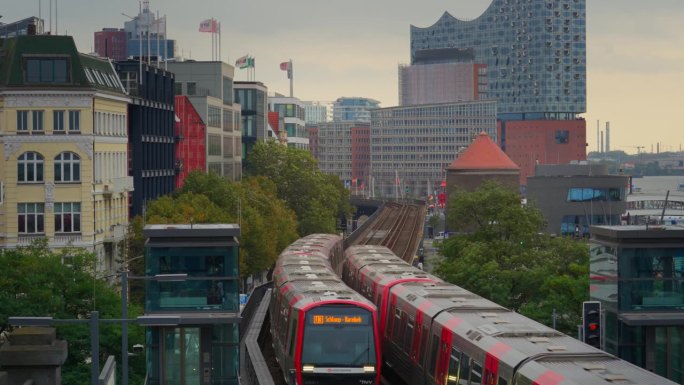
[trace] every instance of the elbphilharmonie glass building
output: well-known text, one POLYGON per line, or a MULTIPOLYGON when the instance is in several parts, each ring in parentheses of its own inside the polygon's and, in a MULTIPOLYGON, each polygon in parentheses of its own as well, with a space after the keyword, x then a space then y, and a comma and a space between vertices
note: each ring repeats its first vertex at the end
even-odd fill
POLYGON ((424 28, 411 26, 411 59, 413 63, 419 51, 444 48, 474 49, 475 54, 474 62, 487 64, 488 82, 488 96, 498 101, 498 116, 500 120, 569 120, 586 111, 586 27, 585 0, 494 0, 482 15, 472 21, 462 21, 445 12, 434 25, 424 28))

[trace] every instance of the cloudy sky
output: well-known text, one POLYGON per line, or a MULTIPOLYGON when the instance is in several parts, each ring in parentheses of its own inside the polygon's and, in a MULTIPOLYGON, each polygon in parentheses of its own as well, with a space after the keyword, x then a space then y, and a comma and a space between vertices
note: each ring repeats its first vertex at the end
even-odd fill
MULTIPOLYGON (((266 84, 270 92, 289 93, 289 85, 285 72, 278 70, 279 63, 291 58, 294 64, 294 93, 299 99, 331 101, 341 96, 362 96, 381 100, 383 108, 397 105, 397 65, 409 62, 409 25, 424 27, 434 24, 445 10, 461 19, 474 19, 488 7, 489 0, 229 0, 150 0, 150 9, 168 17, 168 35, 178 41, 179 53, 196 60, 211 60, 211 34, 197 32, 201 20, 213 17, 222 22, 222 60, 232 64, 240 56, 250 54, 256 58, 256 79, 266 84)), ((684 108, 684 29, 680 26, 684 11, 684 0, 587 0, 587 75, 588 89, 587 134, 590 152, 596 150, 596 121, 600 120, 602 130, 607 120, 611 122, 611 148, 636 153, 636 146, 645 146, 648 152, 661 142, 661 151, 678 150, 684 145, 684 131, 679 126, 679 109, 684 108)), ((137 15, 139 0, 52 0, 53 10, 58 3, 58 17, 52 16, 53 31, 58 26, 57 33, 73 35, 80 51, 89 53, 93 47, 93 32, 105 27, 122 27, 127 18, 120 14, 137 15)), ((50 0, 9 0, 3 2, 0 21, 7 22, 38 14, 39 3, 48 29, 50 0)), ((236 71, 236 80, 247 80, 247 72, 236 71)))

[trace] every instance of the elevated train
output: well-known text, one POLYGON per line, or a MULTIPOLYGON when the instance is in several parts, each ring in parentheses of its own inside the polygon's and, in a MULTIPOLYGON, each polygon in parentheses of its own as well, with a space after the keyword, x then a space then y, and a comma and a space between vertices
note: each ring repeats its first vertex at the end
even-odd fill
POLYGON ((448 283, 409 265, 383 246, 352 246, 346 250, 345 255, 336 266, 336 270, 348 285, 376 304, 379 314, 382 356, 385 363, 409 385, 609 385, 624 384, 675 385, 675 383, 663 378, 500 306, 469 291, 448 283))
POLYGON ((289 385, 373 385, 380 383, 380 356, 377 312, 374 304, 348 287, 332 269, 330 259, 339 260, 343 254, 341 237, 334 235, 314 234, 298 240, 286 248, 278 258, 273 274, 274 287, 269 311, 272 338, 277 360, 289 385))

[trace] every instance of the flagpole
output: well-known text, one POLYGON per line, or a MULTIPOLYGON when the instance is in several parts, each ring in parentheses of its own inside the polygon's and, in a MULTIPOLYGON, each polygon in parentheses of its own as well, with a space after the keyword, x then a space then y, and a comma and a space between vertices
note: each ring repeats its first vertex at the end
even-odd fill
POLYGON ((166 13, 164 16, 164 58, 165 70, 167 70, 168 46, 167 31, 166 25, 167 25, 166 13))
POLYGON ((157 67, 159 67, 160 61, 159 57, 160 53, 159 38, 159 31, 158 24, 160 20, 159 17, 159 11, 157 11, 157 18, 155 21, 156 44, 156 51, 157 67))
POLYGON ((222 61, 221 48, 221 24, 219 21, 218 26, 218 60, 221 61, 222 61))
POLYGON ((290 78, 290 97, 293 97, 293 72, 292 59, 290 59, 289 62, 289 69, 288 67, 290 78))

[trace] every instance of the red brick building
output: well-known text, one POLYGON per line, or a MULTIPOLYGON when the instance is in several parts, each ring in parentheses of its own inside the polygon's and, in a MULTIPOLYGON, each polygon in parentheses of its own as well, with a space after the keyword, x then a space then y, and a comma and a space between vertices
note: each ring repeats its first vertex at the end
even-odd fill
POLYGON ((126 31, 114 28, 105 28, 101 31, 94 32, 94 49, 98 56, 110 58, 115 61, 122 61, 126 60, 128 56, 127 49, 127 40, 126 31))
POLYGON ((369 188, 370 156, 370 126, 360 125, 351 128, 352 163, 352 187, 356 187, 361 192, 369 188))
POLYGON ((497 133, 498 143, 501 148, 520 168, 520 185, 526 185, 526 177, 534 175, 535 164, 567 164, 574 160, 586 160, 586 122, 583 118, 574 120, 537 120, 497 121, 497 133))
POLYGON ((176 188, 182 187, 184 180, 191 171, 198 170, 207 171, 206 160, 206 126, 188 98, 187 96, 175 95, 176 127, 176 134, 179 139, 176 146, 176 188))

